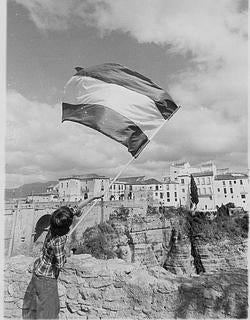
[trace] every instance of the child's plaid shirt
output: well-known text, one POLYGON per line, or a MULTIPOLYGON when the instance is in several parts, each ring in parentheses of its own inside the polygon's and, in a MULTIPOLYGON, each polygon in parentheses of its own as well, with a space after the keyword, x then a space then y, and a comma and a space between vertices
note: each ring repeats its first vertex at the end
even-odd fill
POLYGON ((52 238, 49 230, 46 236, 41 254, 39 258, 35 261, 33 271, 36 275, 41 276, 53 278, 57 278, 59 274, 59 270, 63 267, 66 261, 66 256, 64 248, 67 239, 67 235, 61 236, 57 236, 52 238))

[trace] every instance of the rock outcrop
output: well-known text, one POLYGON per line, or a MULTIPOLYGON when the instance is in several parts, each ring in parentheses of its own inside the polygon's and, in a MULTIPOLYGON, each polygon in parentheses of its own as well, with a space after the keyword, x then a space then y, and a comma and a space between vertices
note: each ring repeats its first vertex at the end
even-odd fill
MULTIPOLYGON (((61 308, 60 319, 85 319, 120 318, 138 319, 147 318, 155 319, 178 318, 247 318, 247 270, 239 269, 233 269, 215 274, 186 277, 175 275, 161 267, 155 266, 148 268, 137 263, 129 263, 120 259, 98 260, 89 255, 74 255, 69 258, 59 278, 59 291, 61 308)), ((31 278, 28 268, 33 262, 33 257, 18 256, 5 260, 5 278, 4 312, 6 318, 20 318, 25 310, 22 310, 25 291, 31 278)))

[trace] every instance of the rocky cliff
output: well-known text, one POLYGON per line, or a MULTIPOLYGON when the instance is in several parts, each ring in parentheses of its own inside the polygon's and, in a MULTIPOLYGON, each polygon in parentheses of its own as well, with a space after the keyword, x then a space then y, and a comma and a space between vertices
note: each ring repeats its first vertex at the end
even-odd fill
MULTIPOLYGON (((129 263, 120 259, 98 260, 89 255, 74 255, 69 258, 59 280, 59 289, 61 308, 60 319, 78 319, 127 318, 131 319, 154 318, 230 318, 247 318, 247 271, 242 269, 231 269, 230 271, 218 272, 214 274, 185 277, 174 274, 158 266, 151 267, 141 266, 137 263, 129 263)), ((5 279, 4 312, 6 318, 20 318, 26 312, 22 308, 26 289, 31 278, 31 274, 27 271, 29 266, 33 261, 33 257, 17 256, 5 261, 5 279)))
POLYGON ((76 253, 90 253, 97 258, 111 258, 118 257, 130 262, 137 262, 150 267, 158 265, 163 267, 174 274, 187 276, 204 273, 213 273, 219 271, 231 270, 231 268, 238 268, 247 269, 247 233, 234 235, 236 231, 242 231, 234 221, 226 218, 216 221, 210 221, 196 217, 191 217, 186 211, 170 210, 163 213, 154 208, 150 208, 147 210, 134 210, 123 208, 110 215, 110 219, 105 224, 99 225, 89 229, 81 235, 78 230, 79 238, 70 244, 77 249, 76 253), (228 231, 228 226, 232 229, 228 231))

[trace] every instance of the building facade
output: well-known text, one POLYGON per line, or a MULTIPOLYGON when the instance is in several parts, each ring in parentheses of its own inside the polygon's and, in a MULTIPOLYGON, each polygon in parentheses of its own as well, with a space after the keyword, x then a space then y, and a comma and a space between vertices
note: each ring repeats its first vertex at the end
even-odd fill
POLYGON ((242 207, 246 212, 249 208, 249 198, 248 194, 249 184, 249 179, 247 174, 239 173, 229 173, 229 169, 217 169, 215 165, 211 162, 204 163, 199 166, 192 166, 187 162, 170 165, 169 176, 164 178, 160 181, 154 178, 146 179, 145 176, 140 176, 120 178, 110 186, 112 180, 108 177, 95 174, 76 175, 62 178, 60 178, 57 185, 49 186, 46 193, 28 195, 27 200, 37 202, 51 202, 55 201, 66 202, 77 202, 94 196, 104 191, 104 201, 121 201, 125 200, 142 201, 146 201, 151 204, 155 205, 173 207, 183 207, 190 208, 190 178, 192 174, 197 187, 199 202, 197 206, 197 211, 216 211, 218 206, 224 205, 228 203, 232 203, 237 207, 242 207))
MULTIPOLYGON (((109 187, 109 183, 110 179, 107 177, 94 174, 88 174, 84 175, 71 176, 59 179, 59 185, 58 189, 59 194, 59 198, 61 201, 72 202, 76 202, 93 197, 93 196, 98 194, 103 191, 104 193, 109 187)), ((109 196, 107 193, 104 198, 105 201, 109 200, 109 196)))
POLYGON ((216 207, 231 202, 237 207, 242 207, 245 211, 249 210, 249 200, 248 196, 249 182, 248 174, 238 173, 229 173, 229 169, 217 169, 214 163, 210 162, 202 164, 198 167, 193 167, 187 162, 170 165, 170 179, 179 183, 179 201, 181 206, 190 207, 190 176, 193 175, 197 188, 199 198, 199 202, 197 206, 197 210, 202 211, 214 211, 218 208, 216 207))
POLYGON ((221 206, 221 204, 225 204, 231 202, 237 207, 242 207, 245 211, 249 210, 249 197, 248 193, 249 187, 249 180, 247 174, 237 173, 227 173, 221 174, 216 176, 214 181, 215 187, 215 202, 217 206, 221 206))

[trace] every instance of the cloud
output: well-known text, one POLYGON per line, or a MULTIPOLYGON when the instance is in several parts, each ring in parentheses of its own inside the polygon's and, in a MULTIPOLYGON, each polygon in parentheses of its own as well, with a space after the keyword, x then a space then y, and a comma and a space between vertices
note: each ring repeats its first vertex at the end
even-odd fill
MULTIPOLYGON (((182 107, 137 160, 128 170, 128 174, 160 175, 171 162, 182 159, 197 163, 200 161, 215 160, 218 165, 238 168, 247 167, 247 8, 244 8, 244 1, 230 0, 213 1, 209 0, 95 0, 13 0, 27 8, 31 19, 40 30, 48 32, 64 30, 74 27, 81 28, 86 25, 96 28, 100 36, 107 35, 113 31, 127 34, 141 43, 154 43, 166 51, 166 60, 169 54, 181 54, 186 61, 186 67, 170 77, 166 69, 166 81, 170 94, 182 107)), ((7 160, 9 175, 19 175, 27 179, 37 172, 42 178, 82 172, 87 170, 114 175, 130 157, 123 147, 109 139, 77 124, 68 123, 60 124, 60 106, 52 106, 36 101, 30 101, 16 92, 9 92, 8 97, 8 129, 7 160)))
POLYGON ((51 106, 47 104, 36 101, 31 101, 15 91, 10 91, 7 96, 7 100, 6 157, 6 168, 7 180, 19 176, 17 182, 31 181, 36 175, 39 180, 53 179, 70 174, 76 174, 90 172, 102 173, 107 168, 118 166, 122 164, 125 151, 121 145, 114 143, 107 138, 86 127, 70 122, 61 123, 61 106, 57 105, 51 106))
MULTIPOLYGON (((125 147, 87 127, 71 122, 61 123, 61 105, 50 105, 36 101, 31 101, 15 91, 9 91, 7 97, 7 126, 6 149, 6 173, 7 186, 14 182, 18 185, 29 182, 53 180, 66 175, 93 172, 114 177, 122 167, 131 157, 125 147)), ((187 110, 183 109, 179 110, 174 117, 174 121, 170 120, 157 135, 140 156, 123 175, 135 175, 160 176, 166 172, 168 165, 172 162, 184 159, 192 162, 214 160, 221 164, 229 159, 234 166, 245 165, 245 160, 247 147, 246 134, 246 119, 239 122, 231 121, 223 122, 220 112, 201 108, 187 110), (236 156, 240 156, 240 161, 236 156)))

